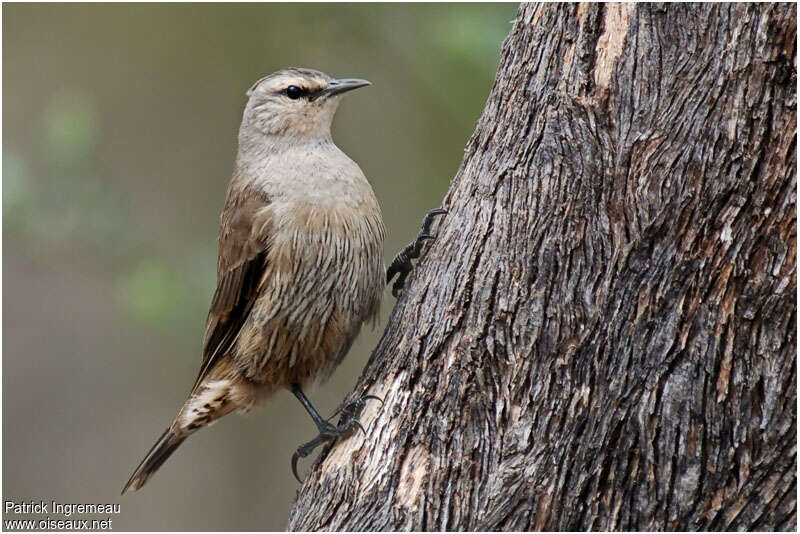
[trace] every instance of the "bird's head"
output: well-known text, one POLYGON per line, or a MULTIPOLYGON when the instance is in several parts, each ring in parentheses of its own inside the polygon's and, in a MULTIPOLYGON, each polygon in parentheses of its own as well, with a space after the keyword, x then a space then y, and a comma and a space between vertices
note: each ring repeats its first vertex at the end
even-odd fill
POLYGON ((360 79, 334 79, 326 74, 316 70, 297 68, 287 68, 259 79, 247 92, 249 99, 243 115, 242 129, 268 136, 280 136, 293 139, 309 139, 329 137, 331 124, 341 96, 345 92, 371 84, 367 81, 360 79))

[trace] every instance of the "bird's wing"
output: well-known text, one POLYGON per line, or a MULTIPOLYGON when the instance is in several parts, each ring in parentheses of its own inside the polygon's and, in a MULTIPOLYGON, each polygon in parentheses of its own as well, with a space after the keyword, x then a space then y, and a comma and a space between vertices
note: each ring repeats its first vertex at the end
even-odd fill
POLYGON ((273 229, 269 197, 262 193, 250 190, 233 191, 229 192, 222 215, 219 242, 218 280, 208 315, 203 345, 203 360, 194 388, 200 383, 218 359, 229 351, 247 318, 258 295, 267 262, 267 257, 273 229))

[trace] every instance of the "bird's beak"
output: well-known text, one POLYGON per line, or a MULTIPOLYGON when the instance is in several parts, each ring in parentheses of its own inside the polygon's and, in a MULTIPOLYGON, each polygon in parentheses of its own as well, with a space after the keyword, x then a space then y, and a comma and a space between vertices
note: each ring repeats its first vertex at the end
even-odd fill
POLYGON ((311 95, 310 100, 315 100, 322 97, 328 97, 336 95, 362 87, 372 85, 369 81, 362 79, 349 78, 345 79, 337 79, 332 81, 323 89, 311 95))

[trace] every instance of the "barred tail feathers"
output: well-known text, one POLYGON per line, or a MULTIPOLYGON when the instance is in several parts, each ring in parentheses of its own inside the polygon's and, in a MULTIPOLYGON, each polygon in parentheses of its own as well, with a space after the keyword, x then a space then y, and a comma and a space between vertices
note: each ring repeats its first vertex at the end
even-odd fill
POLYGON ((186 438, 200 428, 211 425, 218 419, 235 410, 242 412, 248 411, 256 401, 257 396, 253 387, 247 387, 237 381, 226 378, 209 377, 196 387, 169 428, 164 432, 139 465, 123 489, 122 494, 140 489, 186 438))

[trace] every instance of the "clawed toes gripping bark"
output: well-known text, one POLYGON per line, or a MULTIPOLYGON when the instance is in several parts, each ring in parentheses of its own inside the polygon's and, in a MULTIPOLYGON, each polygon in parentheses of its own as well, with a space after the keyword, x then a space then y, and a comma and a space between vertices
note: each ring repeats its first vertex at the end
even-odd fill
POLYGON ((367 399, 379 400, 383 405, 383 399, 373 395, 366 395, 353 402, 338 408, 330 417, 341 414, 338 425, 334 425, 322 418, 304 394, 299 385, 293 385, 292 391, 312 418, 318 429, 319 434, 311 440, 299 446, 297 450, 292 456, 291 465, 293 475, 302 484, 302 480, 297 473, 297 463, 300 458, 304 458, 311 454, 318 446, 342 436, 347 435, 358 427, 366 436, 366 431, 359 421, 358 417, 367 399))
POLYGON ((387 271, 387 284, 390 283, 395 275, 399 275, 392 288, 392 295, 398 298, 404 286, 407 277, 413 267, 411 260, 419 258, 424 241, 434 237, 429 232, 435 216, 439 215, 446 214, 448 210, 441 208, 437 208, 428 212, 424 218, 420 231, 416 238, 399 252, 394 258, 387 271))

